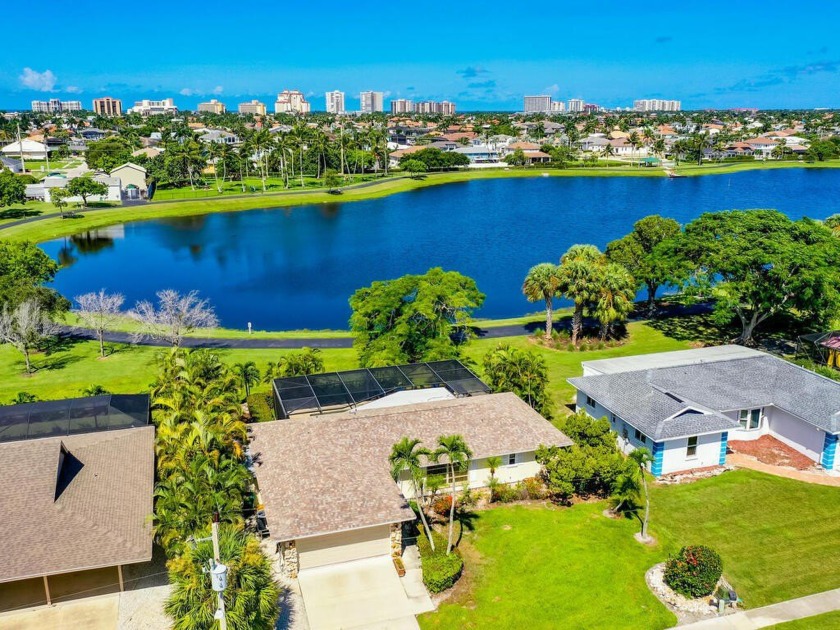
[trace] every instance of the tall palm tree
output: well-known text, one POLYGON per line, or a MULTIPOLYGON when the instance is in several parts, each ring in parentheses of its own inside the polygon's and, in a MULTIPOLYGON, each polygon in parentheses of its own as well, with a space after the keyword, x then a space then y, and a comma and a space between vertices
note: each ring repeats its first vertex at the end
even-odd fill
POLYGON ((636 288, 636 281, 624 266, 614 263, 609 263, 603 267, 598 296, 593 306, 593 314, 600 324, 600 338, 604 342, 612 325, 626 318, 633 311, 636 288))
POLYGON ((572 343, 577 345, 583 326, 583 311, 596 301, 599 296, 601 281, 601 269, 604 261, 604 257, 598 248, 592 245, 572 245, 561 258, 559 273, 561 282, 560 287, 563 295, 574 302, 574 309, 572 327, 572 343))
POLYGON ((238 375, 242 382, 244 387, 246 397, 250 395, 250 387, 260 382, 260 372, 253 360, 241 363, 237 363, 233 365, 233 371, 238 375))
POLYGON ((451 498, 447 550, 447 556, 451 553, 453 545, 453 539, 456 493, 456 482, 455 478, 456 472, 460 471, 467 467, 472 456, 472 452, 461 435, 443 435, 438 438, 438 446, 432 454, 433 461, 438 462, 442 461, 446 464, 451 482, 451 498))
POLYGON ((428 538, 432 551, 435 551, 435 543, 430 529, 426 519, 424 507, 425 498, 421 489, 424 473, 420 463, 420 458, 430 456, 430 450, 420 446, 421 440, 404 437, 393 445, 389 459, 391 467, 391 474, 395 481, 399 482, 402 472, 407 470, 412 485, 413 495, 416 502, 425 533, 428 538))
POLYGON ((650 540, 648 533, 648 528, 650 508, 650 498, 647 486, 646 472, 647 466, 653 462, 654 460, 647 448, 637 448, 628 455, 638 468, 640 472, 642 485, 645 501, 645 507, 644 516, 642 520, 641 540, 646 542, 650 540))
POLYGON ((522 288, 523 293, 529 302, 536 302, 544 299, 546 307, 545 340, 550 340, 553 328, 553 298, 559 295, 561 280, 558 266, 551 263, 541 263, 531 268, 526 276, 522 288))

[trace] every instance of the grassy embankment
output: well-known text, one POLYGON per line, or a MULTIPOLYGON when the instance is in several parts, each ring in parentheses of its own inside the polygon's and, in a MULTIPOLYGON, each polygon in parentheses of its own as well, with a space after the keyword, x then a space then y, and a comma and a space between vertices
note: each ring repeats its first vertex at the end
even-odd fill
MULTIPOLYGON (((545 174, 552 177, 601 177, 605 176, 650 177, 665 177, 664 169, 623 166, 561 169, 542 168, 473 170, 431 174, 419 179, 397 176, 380 179, 371 185, 367 182, 361 187, 347 187, 341 195, 330 194, 324 189, 257 192, 244 197, 232 195, 174 201, 156 201, 139 206, 121 207, 84 212, 72 219, 62 219, 50 204, 30 204, 8 208, 0 212, 0 237, 5 238, 34 240, 38 242, 118 223, 169 217, 191 216, 210 213, 237 211, 259 208, 273 208, 312 204, 339 203, 373 199, 436 185, 485 179, 541 176, 545 174), (3 225, 22 217, 21 213, 38 213, 40 220, 27 224, 3 229, 3 225)), ((693 165, 683 164, 676 171, 689 176, 721 174, 753 170, 788 168, 840 168, 840 159, 828 162, 812 164, 797 162, 760 162, 693 165)))
MULTIPOLYGON (((115 393, 146 391, 155 374, 154 357, 163 350, 156 347, 107 344, 114 352, 102 360, 98 356, 98 343, 93 341, 69 341, 44 353, 34 355, 33 360, 37 371, 31 376, 24 375, 22 356, 8 345, 0 346, 0 403, 8 402, 19 392, 29 392, 43 399, 54 399, 79 395, 82 390, 91 385, 100 385, 115 393)), ((629 336, 627 342, 618 347, 582 352, 547 349, 536 345, 526 337, 510 337, 499 339, 477 339, 467 347, 465 358, 473 361, 476 371, 481 374, 481 358, 501 341, 515 346, 533 348, 545 358, 548 367, 551 391, 558 408, 570 401, 572 389, 564 379, 581 374, 580 361, 687 348, 687 342, 671 339, 644 323, 636 322, 628 325, 629 336)), ((292 350, 268 349, 216 349, 226 363, 254 361, 262 372, 269 361, 275 361, 292 350)), ((358 365, 355 349, 322 349, 327 370, 353 369, 358 365)), ((268 391, 268 386, 263 384, 255 391, 268 391)), ((294 332, 294 334, 311 336, 315 333, 294 332)))

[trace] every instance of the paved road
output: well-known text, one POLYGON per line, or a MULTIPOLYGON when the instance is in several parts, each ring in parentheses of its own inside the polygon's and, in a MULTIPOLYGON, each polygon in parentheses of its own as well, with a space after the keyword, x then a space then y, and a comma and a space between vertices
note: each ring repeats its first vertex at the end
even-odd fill
MULTIPOLYGON (((305 189, 267 193, 259 193, 201 197, 178 199, 171 199, 158 201, 151 203, 143 201, 126 201, 120 206, 113 206, 91 207, 83 209, 79 214, 81 215, 104 210, 113 210, 122 207, 129 207, 145 205, 153 206, 191 201, 214 200, 222 199, 227 200, 237 199, 268 198, 284 196, 293 196, 309 194, 316 192, 325 192, 324 189, 305 189)), ((57 217, 56 213, 23 218, 0 225, 0 231, 14 227, 57 217)), ((394 181, 405 178, 405 176, 393 176, 386 178, 342 186, 342 190, 361 189, 381 184, 388 181, 394 181)), ((336 200, 340 200, 340 196, 336 196, 336 200)))
MULTIPOLYGON (((679 626, 679 630, 752 630, 764 628, 789 621, 811 617, 825 613, 840 610, 840 589, 828 591, 763 607, 685 625, 679 626)), ((814 628, 820 627, 815 624, 814 628)))

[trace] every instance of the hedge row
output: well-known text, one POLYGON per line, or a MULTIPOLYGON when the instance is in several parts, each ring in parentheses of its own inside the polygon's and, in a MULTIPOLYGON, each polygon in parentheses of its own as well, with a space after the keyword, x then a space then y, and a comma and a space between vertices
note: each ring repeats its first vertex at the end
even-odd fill
POLYGON ((435 550, 433 551, 421 526, 417 539, 418 548, 420 553, 423 582, 431 593, 439 593, 452 587, 460 577, 463 569, 463 559, 456 548, 448 556, 446 553, 447 541, 445 537, 438 532, 433 530, 432 535, 435 542, 435 550))
POLYGON ((274 413, 272 407, 272 400, 271 395, 263 393, 255 393, 247 397, 246 402, 247 402, 252 422, 266 422, 274 419, 274 413))

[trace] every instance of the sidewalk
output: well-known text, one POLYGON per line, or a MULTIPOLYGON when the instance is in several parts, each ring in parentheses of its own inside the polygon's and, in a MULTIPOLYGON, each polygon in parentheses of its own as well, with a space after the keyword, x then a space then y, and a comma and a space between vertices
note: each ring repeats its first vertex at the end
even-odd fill
POLYGON ((752 457, 747 455, 736 453, 732 453, 727 455, 726 461, 727 465, 754 470, 777 476, 813 484, 837 487, 840 487, 840 477, 830 475, 822 473, 805 472, 791 468, 771 465, 763 463, 752 457))
POLYGON ((688 629, 695 630, 750 630, 772 626, 784 622, 810 617, 832 611, 840 610, 840 589, 828 591, 759 608, 690 624, 679 626, 680 630, 688 629))

